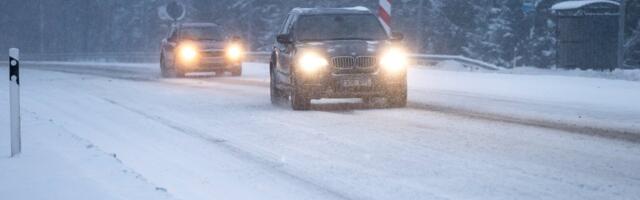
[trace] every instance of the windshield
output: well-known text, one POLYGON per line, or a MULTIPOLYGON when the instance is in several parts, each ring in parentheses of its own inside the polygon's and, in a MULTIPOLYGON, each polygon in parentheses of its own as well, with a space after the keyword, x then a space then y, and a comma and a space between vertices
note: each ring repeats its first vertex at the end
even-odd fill
POLYGON ((378 20, 374 15, 366 14, 335 14, 331 15, 311 15, 301 16, 294 28, 294 37, 300 41, 311 41, 334 40, 383 40, 388 38, 386 33, 378 20))
POLYGON ((207 26, 205 27, 183 27, 181 31, 181 34, 182 38, 196 40, 222 40, 224 39, 224 35, 221 29, 217 27, 212 27, 207 26))

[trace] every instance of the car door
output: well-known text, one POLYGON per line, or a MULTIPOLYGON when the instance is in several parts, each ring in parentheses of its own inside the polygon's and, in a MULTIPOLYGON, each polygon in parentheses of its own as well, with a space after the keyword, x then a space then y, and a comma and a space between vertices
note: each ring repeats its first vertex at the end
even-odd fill
MULTIPOLYGON (((291 70, 292 57, 295 50, 295 44, 283 44, 276 41, 275 49, 277 61, 276 64, 276 75, 280 83, 290 84, 290 81, 289 77, 291 70)), ((296 19, 296 15, 290 14, 280 30, 279 34, 291 34, 291 29, 296 19)))

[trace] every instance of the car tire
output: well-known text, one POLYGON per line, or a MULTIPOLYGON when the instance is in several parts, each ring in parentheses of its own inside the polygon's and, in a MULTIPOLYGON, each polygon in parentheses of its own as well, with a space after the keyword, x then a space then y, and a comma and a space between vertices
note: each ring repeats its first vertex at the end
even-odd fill
POLYGON ((300 111, 310 110, 311 107, 310 98, 309 98, 305 95, 296 89, 295 88, 292 92, 291 97, 291 105, 293 110, 300 111))
POLYGON ((220 77, 225 75, 225 70, 215 70, 214 73, 215 71, 215 76, 220 77))
POLYGON ((180 78, 182 78, 186 77, 186 72, 179 69, 176 68, 178 67, 174 67, 173 72, 173 77, 180 78))
POLYGON ((171 75, 167 69, 164 57, 165 56, 161 55, 160 63, 160 67, 161 75, 163 78, 170 78, 171 76, 171 75))
POLYGON ((271 102, 273 105, 277 105, 283 102, 288 96, 281 90, 277 88, 277 80, 275 77, 275 73, 273 70, 273 68, 271 68, 270 73, 270 98, 271 102))
POLYGON ((290 94, 291 100, 291 105, 293 110, 302 111, 306 110, 310 110, 311 106, 311 100, 303 90, 301 86, 298 85, 296 80, 295 79, 295 75, 292 75, 293 79, 292 83, 291 96, 290 94))
POLYGON ((407 87, 405 83, 398 91, 391 93, 393 94, 389 96, 388 95, 387 100, 389 107, 394 108, 402 108, 406 107, 407 103, 408 96, 407 93, 407 87))
POLYGON ((237 76, 242 76, 242 72, 243 72, 242 66, 237 66, 239 67, 236 67, 231 70, 230 71, 232 76, 239 77, 237 76))
POLYGON ((376 97, 363 97, 362 100, 363 103, 366 104, 372 104, 376 102, 376 97))
POLYGON ((184 71, 179 70, 176 65, 168 65, 163 55, 161 55, 161 73, 164 78, 181 78, 186 76, 184 71))

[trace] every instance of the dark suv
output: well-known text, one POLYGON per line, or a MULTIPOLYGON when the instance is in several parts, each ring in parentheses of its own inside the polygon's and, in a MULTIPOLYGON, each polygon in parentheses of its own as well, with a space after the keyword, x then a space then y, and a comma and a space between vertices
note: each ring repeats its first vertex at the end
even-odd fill
POLYGON ((407 100, 407 72, 406 67, 408 63, 407 54, 399 44, 403 37, 400 33, 389 34, 378 19, 369 9, 362 7, 353 8, 325 8, 321 9, 299 8, 293 9, 280 29, 272 52, 270 64, 271 88, 271 100, 274 104, 290 97, 292 108, 296 110, 310 110, 311 99, 330 98, 361 98, 366 102, 377 97, 385 97, 390 107, 405 107, 407 100))
POLYGON ((173 26, 166 39, 163 40, 161 45, 162 49, 161 54, 160 66, 163 77, 183 77, 187 72, 210 71, 214 71, 219 76, 228 70, 234 76, 240 76, 242 73, 242 67, 241 63, 244 55, 243 48, 240 41, 237 37, 226 38, 222 28, 215 24, 207 23, 181 23, 173 26))

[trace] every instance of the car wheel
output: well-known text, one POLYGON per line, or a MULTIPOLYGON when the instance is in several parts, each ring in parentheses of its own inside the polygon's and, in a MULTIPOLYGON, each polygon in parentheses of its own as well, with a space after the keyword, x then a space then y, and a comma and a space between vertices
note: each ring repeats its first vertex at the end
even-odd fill
MULTIPOLYGON (((311 107, 311 100, 306 94, 303 90, 301 86, 299 86, 294 78, 293 84, 291 92, 291 105, 294 111, 295 110, 309 110, 311 107)), ((293 78, 296 75, 292 75, 293 78)))
POLYGON ((275 72, 272 70, 270 70, 270 96, 271 102, 273 105, 277 105, 284 101, 285 100, 287 96, 285 95, 283 91, 277 88, 277 80, 275 77, 275 72))
POLYGON ((161 55, 160 64, 161 76, 164 78, 169 78, 170 76, 171 75, 167 69, 165 61, 164 56, 161 55))
POLYGON ((226 75, 225 74, 225 70, 215 70, 214 73, 215 71, 215 76, 219 76, 218 77, 226 75))
POLYGON ((232 76, 241 76, 242 74, 242 66, 238 66, 234 68, 230 71, 232 76))
POLYGON ((178 69, 178 67, 174 65, 171 65, 165 61, 167 60, 162 55, 161 62, 161 72, 163 77, 168 78, 185 77, 185 72, 178 69))
POLYGON ((169 76, 176 78, 182 78, 186 77, 186 72, 182 70, 179 69, 177 65, 176 67, 175 65, 171 67, 171 72, 170 70, 171 75, 169 76))
POLYGON ((363 97, 362 100, 363 103, 366 104, 372 104, 376 102, 376 97, 363 97))
POLYGON ((393 92, 392 95, 388 96, 387 99, 387 100, 389 107, 396 108, 401 108, 406 107, 407 103, 407 97, 408 99, 407 91, 407 87, 405 83, 397 92, 393 92))

